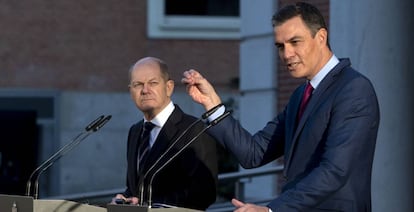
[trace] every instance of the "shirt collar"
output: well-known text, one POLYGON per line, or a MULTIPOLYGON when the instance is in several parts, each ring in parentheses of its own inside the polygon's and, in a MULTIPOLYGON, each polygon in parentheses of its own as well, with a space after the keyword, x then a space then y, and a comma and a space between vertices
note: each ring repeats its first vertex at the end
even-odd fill
MULTIPOLYGON (((165 124, 169 117, 172 113, 175 108, 175 107, 172 101, 170 101, 170 103, 157 115, 151 121, 152 123, 156 125, 156 127, 162 128, 164 124, 165 124)), ((145 119, 144 117, 144 121, 149 121, 145 119)))
POLYGON ((310 82, 313 88, 316 89, 319 84, 330 71, 339 63, 339 59, 334 55, 332 55, 332 57, 330 59, 320 71, 312 78, 310 82))

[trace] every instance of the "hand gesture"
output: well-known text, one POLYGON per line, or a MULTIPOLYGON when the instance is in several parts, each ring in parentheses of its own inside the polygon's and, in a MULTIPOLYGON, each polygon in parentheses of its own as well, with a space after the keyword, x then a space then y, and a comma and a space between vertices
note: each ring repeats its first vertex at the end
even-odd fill
POLYGON ((221 103, 221 99, 220 98, 215 91, 213 87, 198 71, 192 69, 188 71, 185 71, 183 74, 182 83, 186 84, 186 88, 188 93, 192 98, 194 101, 204 106, 205 109, 208 110, 221 103))

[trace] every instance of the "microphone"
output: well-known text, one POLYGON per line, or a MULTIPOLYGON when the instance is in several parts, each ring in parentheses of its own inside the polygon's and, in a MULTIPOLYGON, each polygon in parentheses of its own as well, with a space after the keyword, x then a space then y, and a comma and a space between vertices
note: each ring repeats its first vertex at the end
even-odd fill
POLYGON ((144 181, 149 172, 153 170, 155 167, 165 156, 186 133, 195 125, 203 120, 207 119, 210 115, 217 111, 220 107, 225 105, 221 103, 202 114, 201 118, 199 118, 188 126, 172 143, 166 150, 163 154, 161 154, 158 158, 143 176, 140 181, 139 191, 140 195, 139 201, 140 201, 139 205, 143 205, 143 199, 144 185, 144 181))
POLYGON ((106 116, 102 115, 96 119, 86 126, 83 132, 79 133, 71 142, 67 144, 54 154, 45 161, 38 167, 32 172, 27 182, 26 189, 26 196, 30 196, 31 192, 31 184, 34 176, 36 176, 34 191, 33 195, 34 199, 38 198, 39 183, 38 183, 40 175, 51 166, 55 162, 71 150, 87 137, 101 128, 111 119, 111 115, 106 116))
MULTIPOLYGON (((148 187, 148 207, 151 208, 152 204, 152 183, 154 179, 155 176, 167 165, 172 161, 183 151, 197 139, 202 134, 208 129, 217 124, 229 115, 230 115, 232 111, 225 111, 224 113, 214 120, 212 121, 206 126, 195 136, 178 151, 163 164, 153 173, 150 179, 148 187)), ((144 180, 146 177, 154 167, 158 164, 160 160, 166 153, 166 152, 170 150, 173 145, 171 145, 163 155, 158 158, 158 159, 151 167, 146 173, 143 178, 144 180)), ((213 112, 209 111, 208 111, 201 117, 204 119, 208 118, 211 114, 215 112, 221 105, 219 105, 215 107, 213 112), (210 115, 205 115, 208 114, 210 115)), ((175 144, 182 136, 182 135, 179 136, 173 144, 175 144)))
POLYGON ((221 103, 217 105, 209 110, 202 114, 202 119, 206 119, 219 109, 219 108, 225 104, 221 103))

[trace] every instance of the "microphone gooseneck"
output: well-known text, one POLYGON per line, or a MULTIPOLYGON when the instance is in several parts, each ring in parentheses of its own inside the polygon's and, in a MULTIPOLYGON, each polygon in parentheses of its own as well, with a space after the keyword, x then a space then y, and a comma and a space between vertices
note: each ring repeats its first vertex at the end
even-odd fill
POLYGON ((31 184, 34 176, 36 176, 33 194, 34 199, 38 199, 39 183, 39 178, 41 174, 51 166, 59 159, 71 150, 87 137, 101 128, 111 119, 111 115, 106 116, 106 118, 103 114, 86 126, 84 130, 80 133, 69 143, 64 146, 58 151, 50 157, 34 170, 31 174, 27 182, 26 187, 26 196, 31 196, 31 184))
POLYGON ((201 118, 199 118, 188 126, 171 144, 158 158, 146 172, 140 180, 139 185, 139 205, 143 206, 143 203, 144 183, 147 176, 155 167, 155 166, 159 164, 162 159, 166 156, 175 145, 178 141, 180 141, 183 136, 195 125, 200 122, 206 119, 212 114, 218 110, 223 105, 222 103, 217 105, 211 109, 202 114, 201 118))
POLYGON ((202 114, 202 119, 206 119, 219 109, 219 108, 225 104, 221 103, 215 106, 209 110, 202 114))
POLYGON ((172 148, 188 131, 190 129, 196 124, 203 120, 200 118, 199 118, 188 126, 172 143, 160 156, 152 165, 143 176, 140 180, 139 189, 140 196, 139 201, 140 201, 140 205, 143 205, 143 201, 144 185, 144 180, 149 173, 153 169, 154 169, 156 165, 160 162, 161 159, 165 157, 165 156, 172 148))
MULTIPOLYGON (((167 165, 172 161, 182 152, 197 139, 201 135, 208 129, 217 124, 229 115, 230 115, 232 111, 226 111, 220 116, 212 121, 206 126, 195 136, 164 163, 153 173, 150 179, 148 186, 148 207, 151 208, 152 206, 152 183, 156 175, 167 165)), ((159 162, 161 157, 159 157, 157 161, 151 167, 146 173, 143 178, 144 180, 146 177, 150 172, 159 162)), ((212 110, 216 111, 221 105, 219 105, 212 109, 212 110)), ((183 135, 182 133, 179 138, 173 143, 175 144, 183 135)), ((205 117, 203 114, 203 119, 208 118, 209 115, 205 117)), ((168 150, 168 151, 171 149, 173 145, 172 144, 168 150)), ((163 155, 167 155, 165 151, 163 155)), ((214 113, 215 112, 211 112, 210 115, 214 113)))

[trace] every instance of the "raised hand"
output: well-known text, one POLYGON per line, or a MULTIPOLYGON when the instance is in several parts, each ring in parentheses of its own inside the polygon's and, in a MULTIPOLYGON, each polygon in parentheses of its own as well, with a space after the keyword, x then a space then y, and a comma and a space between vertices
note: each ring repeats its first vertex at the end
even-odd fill
POLYGON ((205 109, 208 110, 221 103, 221 100, 214 88, 198 71, 192 69, 188 71, 185 71, 183 74, 182 83, 186 84, 187 93, 191 96, 194 101, 204 106, 205 109))

